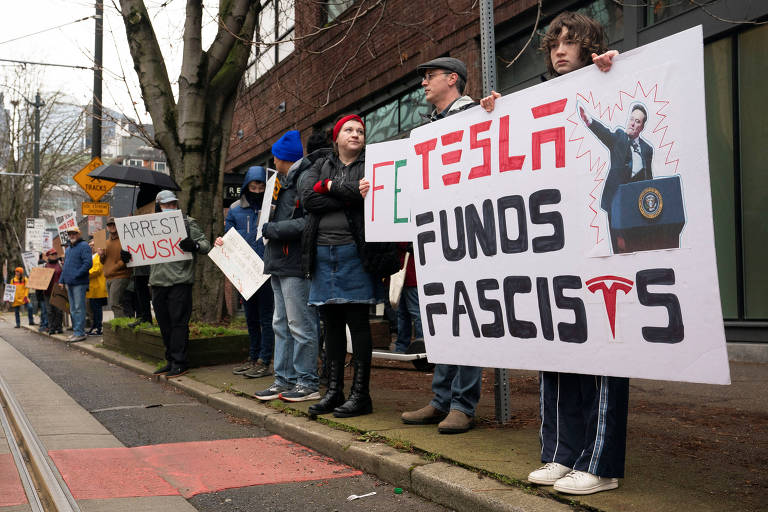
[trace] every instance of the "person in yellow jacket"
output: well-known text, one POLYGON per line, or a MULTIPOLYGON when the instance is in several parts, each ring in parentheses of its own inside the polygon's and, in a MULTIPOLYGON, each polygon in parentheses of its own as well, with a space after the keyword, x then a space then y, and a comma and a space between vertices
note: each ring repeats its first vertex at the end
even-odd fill
POLYGON ((27 287, 28 280, 24 275, 24 269, 21 267, 15 267, 15 274, 10 284, 15 285, 16 287, 14 300, 11 306, 15 312, 16 328, 20 328, 20 311, 23 306, 27 309, 29 325, 35 325, 32 306, 29 299, 29 290, 27 287))
POLYGON ((92 326, 86 333, 87 335, 98 336, 102 336, 103 308, 107 303, 107 295, 106 281, 103 270, 102 260, 104 257, 104 249, 95 249, 92 240, 89 243, 93 252, 92 259, 92 265, 89 271, 89 286, 86 295, 93 317, 92 326))

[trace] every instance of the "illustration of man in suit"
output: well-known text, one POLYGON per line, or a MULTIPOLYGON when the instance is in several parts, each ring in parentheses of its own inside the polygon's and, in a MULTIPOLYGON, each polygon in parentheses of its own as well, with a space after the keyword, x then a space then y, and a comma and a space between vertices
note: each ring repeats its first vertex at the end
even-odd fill
POLYGON ((626 247, 623 239, 615 234, 612 221, 612 203, 619 186, 626 183, 653 179, 652 166, 653 149, 647 142, 640 138, 640 134, 643 130, 648 117, 646 109, 641 104, 633 104, 631 108, 625 131, 622 127, 612 131, 600 122, 591 118, 580 105, 579 108, 580 115, 585 124, 610 151, 610 168, 604 186, 601 201, 601 208, 606 211, 608 217, 613 253, 625 252, 626 247))

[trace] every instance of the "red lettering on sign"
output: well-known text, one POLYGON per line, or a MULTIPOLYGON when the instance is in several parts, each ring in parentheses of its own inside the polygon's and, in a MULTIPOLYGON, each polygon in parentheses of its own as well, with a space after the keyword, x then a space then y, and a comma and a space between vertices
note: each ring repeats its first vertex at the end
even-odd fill
POLYGON ((521 155, 515 156, 509 155, 509 115, 500 118, 499 153, 499 171, 504 172, 522 169, 523 164, 525 159, 525 155, 521 155))
POLYGON ((170 239, 168 239, 171 244, 171 248, 172 254, 175 257, 177 249, 180 255, 185 254, 183 250, 179 247, 178 246, 181 240, 180 236, 176 241, 175 243, 170 239))
POLYGON ((491 144, 490 139, 484 139, 478 140, 478 134, 489 130, 492 122, 489 120, 479 123, 470 126, 470 149, 482 149, 483 155, 483 164, 470 168, 469 179, 474 179, 491 175, 491 144))
POLYGON ((423 185, 423 189, 426 190, 430 188, 429 177, 429 153, 435 149, 437 144, 437 139, 435 138, 415 145, 414 148, 416 154, 422 157, 422 167, 423 185))
POLYGON ((380 167, 394 165, 394 161, 388 161, 386 162, 375 163, 373 166, 372 175, 372 182, 371 199, 372 203, 371 212, 371 222, 375 221, 374 220, 375 212, 375 192, 384 188, 383 185, 376 186, 376 170, 380 167))

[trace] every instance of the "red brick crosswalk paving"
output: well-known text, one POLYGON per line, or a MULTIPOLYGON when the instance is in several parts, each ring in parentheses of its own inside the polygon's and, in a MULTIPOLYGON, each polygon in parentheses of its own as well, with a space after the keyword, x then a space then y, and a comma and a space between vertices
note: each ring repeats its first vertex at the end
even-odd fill
MULTIPOLYGON (((49 453, 76 500, 180 495, 187 498, 200 494, 240 487, 350 477, 363 473, 333 460, 298 444, 288 441, 277 435, 267 437, 164 444, 127 448, 112 448, 56 450, 49 453)), ((0 455, 0 507, 26 504, 26 499, 10 455, 0 455)))

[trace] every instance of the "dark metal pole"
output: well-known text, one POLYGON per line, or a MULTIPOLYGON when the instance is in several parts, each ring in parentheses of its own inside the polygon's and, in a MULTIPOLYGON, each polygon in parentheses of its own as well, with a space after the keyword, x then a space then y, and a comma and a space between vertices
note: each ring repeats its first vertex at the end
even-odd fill
POLYGON ((33 177, 34 181, 33 190, 33 200, 34 218, 39 218, 40 202, 40 175, 41 171, 40 164, 40 108, 43 104, 40 97, 40 93, 38 92, 35 98, 34 109, 34 173, 33 177))
MULTIPOLYGON (((490 95, 491 91, 496 89, 496 71, 495 38, 493 6, 493 0, 480 0, 480 7, 481 62, 482 66, 483 96, 490 95)), ((511 418, 510 404, 509 377, 507 369, 496 369, 494 381, 495 413, 497 422, 501 424, 507 423, 511 418)))
POLYGON ((103 32, 103 4, 101 0, 96 0, 95 30, 94 69, 93 101, 92 112, 92 157, 101 157, 102 145, 101 121, 102 117, 102 66, 103 32))

